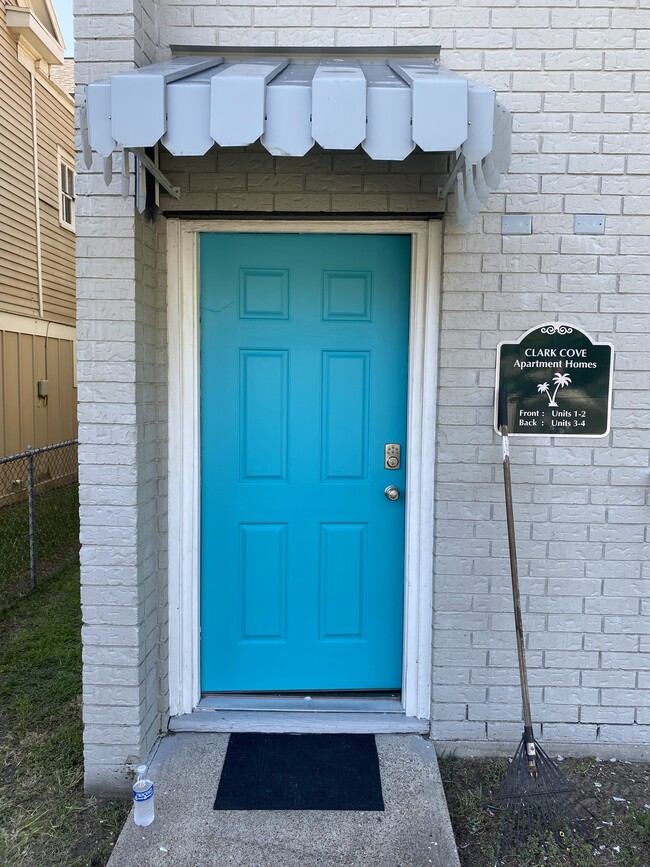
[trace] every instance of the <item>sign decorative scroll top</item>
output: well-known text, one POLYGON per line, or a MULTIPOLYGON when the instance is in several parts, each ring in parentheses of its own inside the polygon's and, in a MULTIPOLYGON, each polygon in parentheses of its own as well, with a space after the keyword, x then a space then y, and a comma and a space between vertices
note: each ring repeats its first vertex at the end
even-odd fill
MULTIPOLYGON (((497 349, 497 373, 496 396, 502 388, 507 395, 508 413, 508 432, 513 435, 600 437, 607 435, 610 427, 613 348, 610 343, 594 342, 589 335, 574 326, 562 323, 548 323, 529 330, 515 342, 499 342, 497 349)), ((495 402, 494 428, 499 433, 497 422, 497 407, 495 402)))

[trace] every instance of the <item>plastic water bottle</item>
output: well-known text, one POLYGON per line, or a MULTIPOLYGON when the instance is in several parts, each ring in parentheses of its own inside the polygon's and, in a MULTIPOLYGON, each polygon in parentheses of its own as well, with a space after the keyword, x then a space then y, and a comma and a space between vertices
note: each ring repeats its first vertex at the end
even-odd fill
POLYGON ((154 819, 154 786, 152 781, 146 777, 147 765, 141 765, 137 767, 137 779, 133 786, 134 812, 134 820, 135 824, 144 827, 150 825, 154 819))

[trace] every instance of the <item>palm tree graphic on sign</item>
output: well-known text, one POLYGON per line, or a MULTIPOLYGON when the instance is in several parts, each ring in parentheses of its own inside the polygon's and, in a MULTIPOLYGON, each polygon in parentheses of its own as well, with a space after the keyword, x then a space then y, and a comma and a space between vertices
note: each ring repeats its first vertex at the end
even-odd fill
POLYGON ((549 384, 545 382, 538 385, 537 389, 539 393, 546 393, 549 398, 549 407, 557 407, 558 405, 555 399, 560 388, 563 388, 571 384, 571 378, 569 374, 564 374, 557 372, 553 377, 553 383, 556 385, 555 390, 552 395, 550 393, 549 384))

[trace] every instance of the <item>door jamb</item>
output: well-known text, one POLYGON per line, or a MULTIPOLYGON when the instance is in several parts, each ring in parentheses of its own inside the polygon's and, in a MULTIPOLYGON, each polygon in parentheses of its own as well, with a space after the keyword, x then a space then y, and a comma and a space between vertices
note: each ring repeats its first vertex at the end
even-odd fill
POLYGON ((168 578, 169 620, 169 695, 171 716, 193 712, 200 699, 200 610, 199 599, 200 549, 199 326, 198 303, 199 279, 198 249, 200 232, 293 233, 409 234, 412 242, 408 388, 404 628, 402 702, 406 716, 430 719, 433 603, 433 555, 435 440, 442 225, 440 221, 387 220, 266 221, 236 220, 207 221, 167 219, 168 312, 168 578))

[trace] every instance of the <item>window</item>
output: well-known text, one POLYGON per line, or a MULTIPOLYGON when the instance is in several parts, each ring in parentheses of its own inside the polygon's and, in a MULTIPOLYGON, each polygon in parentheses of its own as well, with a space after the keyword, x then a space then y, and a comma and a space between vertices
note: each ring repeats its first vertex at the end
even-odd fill
POLYGON ((69 161, 59 152, 59 217, 61 225, 74 231, 75 223, 75 172, 70 160, 69 161))

